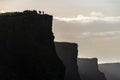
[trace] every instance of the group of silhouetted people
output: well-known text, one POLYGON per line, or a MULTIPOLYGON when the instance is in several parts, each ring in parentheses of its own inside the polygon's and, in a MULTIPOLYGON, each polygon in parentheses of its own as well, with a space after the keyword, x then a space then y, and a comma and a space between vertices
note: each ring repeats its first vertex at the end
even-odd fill
POLYGON ((39 11, 39 14, 44 14, 44 11, 39 11))
MULTIPOLYGON (((35 10, 30 11, 32 10, 25 10, 24 13, 30 13, 37 14, 37 11, 35 10)), ((38 11, 39 14, 44 15, 45 14, 44 11, 38 11)))

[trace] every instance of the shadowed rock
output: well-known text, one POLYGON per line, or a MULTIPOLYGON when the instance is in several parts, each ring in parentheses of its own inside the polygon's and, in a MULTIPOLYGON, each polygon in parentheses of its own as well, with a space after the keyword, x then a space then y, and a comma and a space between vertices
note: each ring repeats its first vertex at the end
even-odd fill
POLYGON ((50 15, 45 14, 43 15, 38 14, 35 10, 33 11, 27 11, 29 10, 22 12, 3 13, 0 14, 0 80, 64 80, 64 70, 65 70, 64 66, 62 62, 57 55, 55 50, 54 41, 53 43, 54 37, 52 31, 52 16, 50 15))
POLYGON ((98 62, 97 58, 88 59, 86 58, 81 58, 77 60, 79 61, 78 62, 79 72, 82 80, 106 80, 104 73, 99 71, 98 66, 97 60, 98 62))
POLYGON ((65 80, 80 80, 79 74, 78 71, 77 60, 78 50, 77 49, 78 45, 75 43, 60 42, 56 42, 55 44, 57 53, 60 58, 63 62, 66 68, 65 75, 65 80))
POLYGON ((99 69, 103 72, 105 73, 107 80, 120 80, 120 63, 106 63, 102 64, 99 64, 99 69))

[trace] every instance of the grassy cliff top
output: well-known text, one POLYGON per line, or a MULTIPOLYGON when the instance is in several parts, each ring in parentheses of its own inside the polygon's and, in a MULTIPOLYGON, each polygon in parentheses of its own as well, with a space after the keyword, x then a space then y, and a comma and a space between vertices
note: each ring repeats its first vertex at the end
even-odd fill
POLYGON ((8 16, 12 16, 23 15, 46 15, 44 16, 48 15, 46 16, 52 16, 47 14, 41 13, 41 11, 39 11, 40 13, 39 12, 38 14, 36 10, 26 10, 22 12, 10 12, 0 13, 0 17, 8 16))

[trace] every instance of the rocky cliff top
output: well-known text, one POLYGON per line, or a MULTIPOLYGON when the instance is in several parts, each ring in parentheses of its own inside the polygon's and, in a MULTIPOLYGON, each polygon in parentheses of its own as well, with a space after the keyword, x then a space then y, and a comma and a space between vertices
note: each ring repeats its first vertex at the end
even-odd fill
POLYGON ((54 44, 54 36, 52 30, 52 16, 50 15, 45 14, 37 13, 37 11, 32 11, 26 10, 28 11, 21 12, 17 12, 1 13, 0 16, 0 80, 63 80, 64 78, 64 70, 65 70, 64 66, 62 62, 57 55, 56 52, 54 44))

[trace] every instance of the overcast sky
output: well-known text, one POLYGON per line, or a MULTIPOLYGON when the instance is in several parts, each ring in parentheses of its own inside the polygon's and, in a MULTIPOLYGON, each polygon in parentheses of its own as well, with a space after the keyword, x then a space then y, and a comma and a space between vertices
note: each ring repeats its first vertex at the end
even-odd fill
POLYGON ((0 12, 13 11, 22 11, 28 9, 44 10, 45 12, 54 16, 53 26, 53 30, 55 34, 55 40, 58 41, 70 42, 74 42, 78 43, 79 49, 78 47, 79 53, 79 57, 97 57, 99 58, 99 62, 120 62, 120 18, 120 0, 0 0, 0 12))

